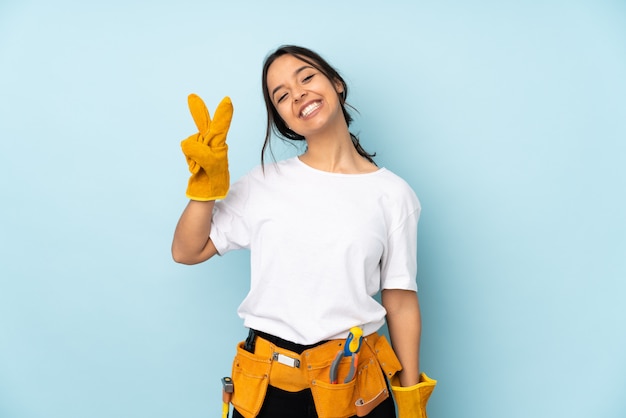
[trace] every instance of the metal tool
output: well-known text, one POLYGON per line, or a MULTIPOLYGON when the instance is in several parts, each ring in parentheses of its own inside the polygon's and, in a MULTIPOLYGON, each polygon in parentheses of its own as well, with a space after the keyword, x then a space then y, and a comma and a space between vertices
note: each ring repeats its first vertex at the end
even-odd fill
POLYGON ((338 370, 342 357, 351 357, 350 368, 348 374, 344 380, 344 384, 350 382, 355 376, 358 363, 358 353, 361 347, 363 336, 362 338, 363 333, 362 329, 358 327, 351 328, 345 344, 344 348, 337 353, 331 365, 330 372, 330 384, 338 384, 338 370))
POLYGON ((221 379, 223 388, 222 393, 222 418, 228 418, 229 410, 229 406, 234 390, 234 385, 232 379, 229 377, 225 377, 221 379))

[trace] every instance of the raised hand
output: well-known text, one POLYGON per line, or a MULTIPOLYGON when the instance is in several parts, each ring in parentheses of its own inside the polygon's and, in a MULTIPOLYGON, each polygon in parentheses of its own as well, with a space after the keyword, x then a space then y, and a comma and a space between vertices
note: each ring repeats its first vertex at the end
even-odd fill
POLYGON ((227 133, 232 119, 233 107, 229 97, 225 97, 218 106, 212 120, 205 104, 199 96, 192 94, 188 96, 188 103, 191 114, 199 132, 191 136, 181 142, 181 146, 188 163, 191 174, 186 193, 187 197, 193 200, 204 201, 223 199, 228 193, 230 182, 227 153, 228 149, 226 142, 227 133))

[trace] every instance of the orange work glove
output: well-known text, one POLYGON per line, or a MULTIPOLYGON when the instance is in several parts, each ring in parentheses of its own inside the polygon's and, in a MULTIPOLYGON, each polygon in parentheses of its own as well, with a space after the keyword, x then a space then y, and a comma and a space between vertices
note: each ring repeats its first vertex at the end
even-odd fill
POLYGON ((189 180, 186 195, 189 199, 203 201, 222 199, 227 195, 229 189, 230 181, 228 165, 226 137, 232 119, 233 107, 229 97, 225 97, 218 106, 212 121, 205 104, 200 97, 191 93, 188 97, 189 109, 199 132, 182 141, 181 146, 192 174, 189 180))
POLYGON ((436 385, 437 381, 428 377, 425 373, 421 373, 419 383, 410 387, 400 387, 397 376, 392 377, 391 387, 396 403, 398 414, 398 418, 427 418, 427 413, 426 408, 428 400, 436 385))

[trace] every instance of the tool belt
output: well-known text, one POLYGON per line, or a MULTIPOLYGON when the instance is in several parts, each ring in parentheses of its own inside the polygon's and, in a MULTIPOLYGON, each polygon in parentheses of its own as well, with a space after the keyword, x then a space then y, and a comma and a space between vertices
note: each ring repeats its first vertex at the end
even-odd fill
POLYGON ((345 418, 353 416, 365 416, 383 401, 390 396, 386 379, 391 377, 401 370, 401 365, 392 348, 385 337, 374 333, 363 338, 356 372, 353 379, 346 383, 343 382, 350 370, 350 357, 342 358, 339 364, 337 384, 330 383, 330 368, 338 352, 344 349, 345 340, 332 340, 305 350, 300 354, 280 347, 264 338, 256 336, 254 353, 244 350, 245 342, 239 342, 232 369, 232 378, 234 385, 232 400, 234 407, 246 418, 253 418, 258 415, 264 401, 268 385, 287 391, 295 392, 307 389, 311 390, 319 418, 345 418))

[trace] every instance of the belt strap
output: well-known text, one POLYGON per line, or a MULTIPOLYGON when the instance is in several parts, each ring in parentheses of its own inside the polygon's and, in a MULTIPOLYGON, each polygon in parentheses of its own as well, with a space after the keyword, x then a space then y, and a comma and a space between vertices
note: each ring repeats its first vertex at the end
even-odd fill
POLYGON ((252 350, 250 352, 254 353, 254 344, 257 337, 263 338, 265 340, 270 342, 280 348, 293 352, 297 354, 301 354, 305 351, 328 342, 327 340, 321 341, 317 343, 306 345, 298 344, 264 332, 252 329, 250 329, 246 341, 246 345, 249 345, 252 350))

